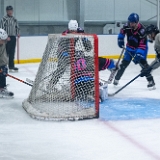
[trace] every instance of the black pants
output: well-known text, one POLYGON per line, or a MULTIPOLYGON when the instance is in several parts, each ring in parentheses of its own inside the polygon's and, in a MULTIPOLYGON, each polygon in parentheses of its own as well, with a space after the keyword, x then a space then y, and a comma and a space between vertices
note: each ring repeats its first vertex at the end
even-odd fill
MULTIPOLYGON (((117 73, 115 77, 116 80, 120 80, 120 79, 122 76, 126 68, 127 68, 131 61, 122 60, 121 65, 120 63, 120 68, 117 73)), ((142 59, 139 63, 141 68, 146 67, 144 66, 148 66, 148 65, 147 61, 142 59)), ((150 73, 145 76, 148 82, 153 81, 154 81, 153 77, 150 73)))
POLYGON ((6 77, 5 76, 1 76, 0 74, 0 88, 2 88, 6 87, 6 77))
MULTIPOLYGON (((0 88, 2 88, 6 87, 6 76, 4 76, 1 72, 0 77, 0 88)), ((4 69, 6 67, 4 66, 0 66, 0 69, 4 69)))
POLYGON ((7 42, 6 47, 7 54, 9 58, 9 63, 8 66, 9 64, 9 69, 15 68, 14 67, 14 58, 15 54, 16 40, 16 36, 9 36, 11 40, 7 42))

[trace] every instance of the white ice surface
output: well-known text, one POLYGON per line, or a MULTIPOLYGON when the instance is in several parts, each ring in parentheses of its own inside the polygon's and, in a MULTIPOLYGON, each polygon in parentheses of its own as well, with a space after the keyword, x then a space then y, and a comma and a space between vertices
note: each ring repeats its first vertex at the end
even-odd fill
MULTIPOLYGON (((14 99, 7 100, 3 99, 0 99, 0 160, 160 160, 160 119, 125 120, 123 121, 104 121, 100 119, 95 119, 71 122, 52 122, 40 121, 30 118, 28 114, 24 110, 21 105, 23 100, 28 97, 31 87, 8 77, 7 82, 9 84, 8 90, 13 91, 15 95, 14 99)), ((123 90, 113 97, 115 98, 132 97, 140 97, 160 99, 160 68, 153 72, 154 77, 156 84, 156 90, 148 91, 147 86, 146 88, 147 82, 144 78, 139 78, 132 83, 123 90)), ((24 80, 27 78, 34 80, 38 66, 38 64, 25 64, 16 66, 20 68, 18 73, 12 73, 12 75, 24 80)), ((115 88, 113 85, 109 85, 109 93, 114 92, 133 78, 139 74, 140 67, 133 64, 130 64, 120 82, 120 85, 115 88)), ((107 80, 109 73, 107 70, 100 73, 100 77, 107 80)))

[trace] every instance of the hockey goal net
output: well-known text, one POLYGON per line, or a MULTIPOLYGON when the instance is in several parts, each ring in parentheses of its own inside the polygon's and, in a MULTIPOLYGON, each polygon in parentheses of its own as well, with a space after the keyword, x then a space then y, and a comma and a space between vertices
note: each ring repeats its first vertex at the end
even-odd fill
POLYGON ((32 118, 48 120, 76 120, 90 118, 98 117, 99 111, 99 88, 98 65, 98 39, 96 35, 74 34, 61 35, 59 34, 48 34, 48 40, 47 45, 45 50, 37 73, 31 90, 28 98, 23 101, 22 106, 26 111, 32 118))

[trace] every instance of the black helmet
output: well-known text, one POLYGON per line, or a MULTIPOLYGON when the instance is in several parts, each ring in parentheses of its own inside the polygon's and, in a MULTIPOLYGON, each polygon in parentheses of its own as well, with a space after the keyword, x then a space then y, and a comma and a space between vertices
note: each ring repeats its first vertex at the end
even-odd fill
POLYGON ((157 33, 159 33, 158 27, 152 24, 148 25, 150 26, 147 26, 145 30, 146 34, 151 34, 152 32, 157 33))
POLYGON ((7 5, 6 10, 13 10, 13 7, 12 6, 8 6, 7 5))

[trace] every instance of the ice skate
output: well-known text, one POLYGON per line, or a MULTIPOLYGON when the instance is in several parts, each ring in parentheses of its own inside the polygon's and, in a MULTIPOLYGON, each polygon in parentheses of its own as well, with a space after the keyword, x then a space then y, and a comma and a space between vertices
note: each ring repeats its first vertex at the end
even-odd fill
POLYGON ((0 98, 13 98, 14 94, 14 93, 9 91, 5 88, 0 88, 0 98))
POLYGON ((149 90, 155 90, 156 89, 154 81, 152 80, 153 81, 149 81, 147 86, 149 90))
POLYGON ((113 83, 116 87, 119 83, 119 80, 117 80, 115 79, 113 83))
POLYGON ((16 67, 12 68, 9 68, 9 72, 14 73, 14 72, 18 72, 18 68, 16 67))

